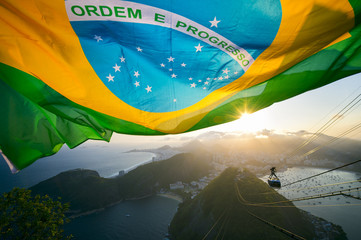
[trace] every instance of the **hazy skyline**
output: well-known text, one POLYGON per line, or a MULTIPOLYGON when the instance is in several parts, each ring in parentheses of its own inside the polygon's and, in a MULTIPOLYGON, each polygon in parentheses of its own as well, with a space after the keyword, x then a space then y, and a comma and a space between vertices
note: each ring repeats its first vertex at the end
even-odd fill
MULTIPOLYGON (((351 101, 361 93, 361 74, 357 74, 340 80, 321 88, 310 91, 286 100, 282 102, 276 103, 269 107, 261 110, 250 115, 245 119, 240 119, 232 123, 218 127, 224 131, 230 131, 238 128, 242 131, 249 129, 252 131, 258 131, 265 129, 280 131, 293 131, 305 130, 311 132, 317 131, 319 128, 334 116, 351 101)), ((329 135, 336 136, 359 123, 361 123, 361 111, 360 104, 356 104, 336 125, 324 133, 329 135)), ((361 139, 361 131, 355 131, 351 136, 358 132, 356 138, 361 139)))
MULTIPOLYGON (((230 132, 256 132, 265 129, 272 130, 279 133, 294 132, 304 130, 310 132, 315 132, 350 102, 361 93, 361 74, 356 74, 325 86, 302 94, 278 103, 276 103, 269 107, 246 116, 235 121, 188 133, 174 135, 158 136, 135 136, 119 134, 114 133, 111 142, 121 142, 125 143, 136 142, 147 142, 152 145, 158 142, 163 142, 165 138, 170 142, 179 140, 183 138, 194 137, 209 131, 230 132)), ((338 123, 324 132, 326 135, 337 136, 361 122, 361 113, 360 102, 355 107, 339 120, 338 123)), ((361 128, 344 137, 361 140, 361 128)))

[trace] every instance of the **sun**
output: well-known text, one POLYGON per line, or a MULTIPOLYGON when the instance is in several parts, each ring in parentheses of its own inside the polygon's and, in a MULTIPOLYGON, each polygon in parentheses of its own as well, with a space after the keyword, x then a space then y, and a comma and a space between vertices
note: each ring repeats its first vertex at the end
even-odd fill
POLYGON ((252 113, 246 112, 246 111, 239 114, 239 119, 238 119, 234 121, 223 124, 216 126, 214 126, 212 130, 216 131, 229 132, 236 132, 253 133, 257 133, 265 129, 272 129, 272 122, 270 122, 272 119, 269 112, 263 109, 262 110, 252 113))
POLYGON ((252 114, 246 112, 244 113, 243 113, 238 121, 238 123, 239 127, 243 129, 243 131, 248 132, 256 132, 262 130, 264 125, 262 120, 254 116, 256 115, 252 114))
POLYGON ((255 133, 260 131, 266 128, 267 123, 267 119, 263 114, 259 114, 258 112, 250 114, 251 113, 245 112, 241 114, 239 119, 233 122, 232 126, 233 124, 234 131, 240 131, 244 132, 255 133))

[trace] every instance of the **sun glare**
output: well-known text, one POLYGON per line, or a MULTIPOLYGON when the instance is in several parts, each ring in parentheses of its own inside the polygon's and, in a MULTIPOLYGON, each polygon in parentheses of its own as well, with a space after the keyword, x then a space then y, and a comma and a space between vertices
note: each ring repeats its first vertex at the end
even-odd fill
POLYGON ((250 114, 246 112, 241 115, 240 119, 236 121, 237 123, 237 127, 239 127, 239 130, 246 132, 252 132, 252 133, 263 130, 265 127, 265 123, 263 118, 257 114, 250 114))
POLYGON ((256 133, 265 129, 272 129, 272 118, 270 118, 269 113, 269 112, 264 110, 260 110, 251 114, 247 112, 240 113, 239 118, 239 119, 229 123, 213 127, 213 130, 217 131, 232 132, 256 133))

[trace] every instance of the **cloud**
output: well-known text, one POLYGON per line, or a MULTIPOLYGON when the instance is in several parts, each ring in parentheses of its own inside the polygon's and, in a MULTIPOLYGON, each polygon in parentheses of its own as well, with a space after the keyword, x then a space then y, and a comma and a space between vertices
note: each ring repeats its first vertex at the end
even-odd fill
POLYGON ((201 134, 196 137, 197 139, 208 140, 218 140, 223 138, 227 133, 222 132, 210 131, 211 132, 206 132, 201 134))
POLYGON ((304 130, 299 130, 301 131, 293 132, 287 132, 287 135, 291 135, 299 137, 303 137, 308 136, 311 134, 313 134, 309 132, 304 130))

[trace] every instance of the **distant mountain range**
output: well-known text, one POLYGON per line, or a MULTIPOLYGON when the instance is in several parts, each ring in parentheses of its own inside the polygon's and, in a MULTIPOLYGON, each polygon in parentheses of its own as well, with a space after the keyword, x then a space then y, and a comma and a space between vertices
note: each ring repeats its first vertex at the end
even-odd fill
MULTIPOLYGON (((361 159, 361 141, 344 138, 340 139, 322 134, 315 134, 302 131, 294 133, 282 134, 278 134, 266 130, 256 134, 232 134, 216 132, 208 132, 189 142, 180 147, 172 147, 168 145, 155 149, 138 149, 133 151, 153 152, 158 155, 158 159, 163 160, 169 157, 182 152, 195 152, 200 151, 205 152, 223 159, 223 162, 232 162, 232 166, 257 166, 256 171, 259 173, 265 170, 268 171, 270 165, 277 166, 280 170, 295 166, 307 166, 328 168, 332 168, 361 159)), ((347 168, 344 170, 361 171, 361 162, 347 168)))
POLYGON ((233 151, 241 151, 251 153, 257 153, 261 152, 267 155, 283 154, 287 156, 292 153, 292 155, 301 156, 312 150, 317 150, 313 153, 308 155, 309 158, 319 159, 320 158, 330 158, 330 160, 341 161, 348 161, 356 158, 360 158, 361 154, 361 141, 345 138, 338 138, 322 134, 316 134, 304 131, 285 134, 279 134, 265 130, 256 134, 242 135, 224 135, 220 138, 214 139, 207 141, 208 138, 213 135, 220 136, 216 132, 208 133, 202 142, 208 146, 209 144, 222 146, 224 148, 233 151))
POLYGON ((158 154, 162 154, 171 153, 175 154, 180 153, 199 152, 205 152, 210 153, 209 149, 200 141, 198 140, 193 140, 184 144, 183 146, 179 147, 172 147, 168 145, 165 145, 161 147, 152 149, 134 149, 127 152, 150 152, 158 154))
POLYGON ((96 171, 90 170, 79 169, 63 172, 30 188, 34 194, 47 194, 55 198, 61 197, 62 202, 69 202, 70 206, 71 214, 74 215, 102 209, 123 200, 143 198, 156 193, 162 188, 168 188, 170 184, 178 181, 189 182, 196 180, 208 174, 211 168, 210 165, 209 156, 205 153, 199 152, 198 154, 188 153, 184 153, 176 155, 165 161, 153 162, 139 167, 123 176, 112 178, 102 178, 96 171))

